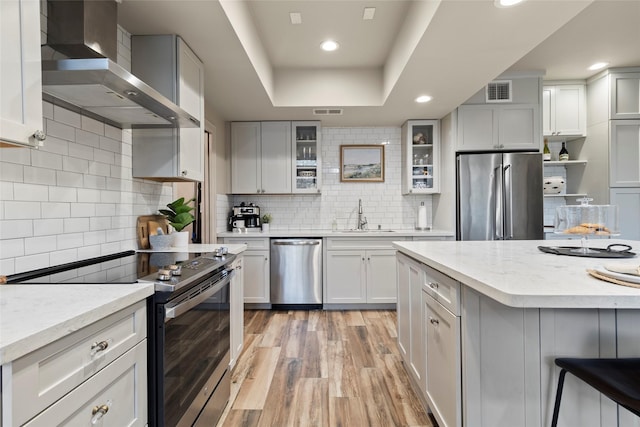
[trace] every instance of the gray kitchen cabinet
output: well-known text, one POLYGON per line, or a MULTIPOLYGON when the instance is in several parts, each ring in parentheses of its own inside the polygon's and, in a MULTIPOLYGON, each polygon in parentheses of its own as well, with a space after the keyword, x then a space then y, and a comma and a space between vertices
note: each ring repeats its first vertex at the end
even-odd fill
POLYGON ((610 94, 610 117, 612 120, 621 119, 640 119, 640 72, 615 72, 610 75, 610 83, 611 87, 610 94))
POLYGON ((579 137, 584 137, 586 133, 586 88, 585 84, 570 84, 563 82, 545 82, 542 94, 542 123, 543 135, 551 140, 564 140, 579 137))
POLYGON ((281 121, 277 122, 231 122, 231 191, 235 194, 284 194, 292 192, 292 151, 291 122, 281 121))
POLYGON ((610 203, 618 206, 619 224, 619 228, 621 233, 619 237, 623 239, 640 240, 640 187, 632 188, 610 188, 610 203))
POLYGON ((539 104, 502 104, 500 105, 461 105, 458 109, 458 130, 457 151, 528 149, 533 150, 539 150, 541 145, 539 126, 539 104))
POLYGON ((397 273, 398 277, 397 290, 397 322, 398 346, 406 367, 417 391, 422 400, 426 403, 426 380, 425 376, 426 370, 426 353, 424 329, 424 311, 422 289, 425 278, 423 265, 402 254, 397 254, 397 273))
POLYGON ((270 304, 270 264, 269 239, 256 237, 235 237, 233 238, 224 238, 224 244, 245 244, 247 249, 243 254, 243 266, 242 264, 244 288, 244 304, 270 304))
POLYGON ((640 120, 610 120, 610 152, 609 161, 610 181, 609 185, 612 187, 640 187, 640 120))
POLYGON ((3 426, 21 426, 80 425, 95 417, 97 423, 100 419, 107 425, 120 425, 143 426, 147 424, 147 376, 146 303, 141 301, 3 366, 3 377, 11 380, 3 383, 3 426), (94 408, 103 408, 93 413, 94 408))
POLYGON ((232 370, 234 368, 243 348, 244 332, 243 334, 244 324, 244 263, 243 254, 241 254, 232 262, 231 267, 235 270, 235 274, 231 280, 230 285, 230 359, 229 365, 232 370))
POLYGON ((132 129, 132 145, 133 177, 162 181, 202 181, 204 177, 204 65, 181 37, 173 35, 132 36, 132 72, 141 79, 200 121, 199 127, 163 129, 132 129))
POLYGON ((395 250, 390 243, 395 239, 373 238, 327 238, 325 257, 325 293, 324 304, 396 304, 396 271, 395 250))
POLYGON ((40 2, 36 0, 2 0, 0 4, 0 37, 3 41, 2 46, 2 59, 0 63, 0 94, 0 147, 6 144, 35 147, 41 146, 45 136, 43 129, 40 25, 40 2), (5 40, 14 42, 3 43, 5 40))

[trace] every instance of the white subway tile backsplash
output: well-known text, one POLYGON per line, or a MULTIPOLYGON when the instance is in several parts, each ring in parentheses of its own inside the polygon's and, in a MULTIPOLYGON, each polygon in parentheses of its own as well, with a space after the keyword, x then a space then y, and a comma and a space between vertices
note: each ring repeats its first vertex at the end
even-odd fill
POLYGON ((71 218, 78 218, 96 216, 97 212, 96 204, 92 203, 78 203, 74 204, 74 208, 71 214, 71 218))
POLYGON ((109 217, 91 217, 89 223, 90 221, 90 230, 92 231, 105 230, 111 230, 111 221, 109 217))
POLYGON ((8 163, 12 163, 24 165, 29 165, 31 162, 31 154, 34 150, 27 148, 20 148, 16 147, 16 148, 7 149, 3 149, 0 153, 0 161, 4 168, 4 164, 8 163))
POLYGON ((76 218, 63 218, 63 233, 71 233, 86 232, 90 231, 90 223, 88 217, 80 217, 76 218))
MULTIPOLYGON (((105 131, 105 127, 104 123, 94 119, 86 116, 81 116, 81 129, 88 132, 99 135, 104 135, 105 131)), ((96 142, 100 141, 96 137, 96 142)), ((76 133, 78 135, 78 129, 76 133)))
POLYGON ((100 176, 88 175, 84 175, 84 187, 86 188, 105 189, 106 187, 106 177, 100 176))
POLYGON ((106 242, 106 231, 90 231, 83 233, 84 245, 100 245, 106 242))
POLYGON ((44 100, 42 104, 43 112, 43 119, 54 119, 54 107, 52 103, 45 101, 44 100))
POLYGON ((70 217, 71 210, 70 203, 48 202, 42 202, 41 205, 41 218, 65 218, 70 217))
POLYGON ((48 186, 44 185, 24 184, 17 183, 13 184, 14 188, 14 200, 29 201, 45 201, 49 200, 49 190, 48 186))
POLYGON ((80 248, 84 245, 84 233, 80 232, 69 232, 67 231, 63 234, 56 236, 56 244, 59 249, 80 248))
MULTIPOLYGON (((28 166, 24 166, 24 182, 32 184, 43 184, 50 185, 55 184, 56 174, 54 170, 34 167, 28 166)), ((3 176, 1 180, 6 180, 3 176)))
POLYGON ((89 166, 88 173, 92 175, 96 175, 104 177, 109 177, 111 172, 111 168, 109 164, 93 161, 88 164, 90 165, 89 166))
POLYGON ((0 223, 0 236, 2 236, 2 239, 13 239, 26 237, 30 237, 34 235, 33 221, 29 220, 2 220, 0 223))
POLYGON ((49 219, 33 220, 33 236, 56 235, 64 233, 64 226, 63 228, 64 220, 59 218, 57 219, 49 219))
POLYGON ((69 151, 68 155, 71 157, 80 159, 89 160, 93 160, 94 155, 94 151, 92 147, 84 145, 77 143, 69 145, 69 151))
POLYGON ((53 109, 53 120, 61 124, 66 124, 75 128, 79 128, 81 125, 81 118, 80 114, 69 110, 54 104, 53 109))
POLYGON ((24 182, 25 178, 24 174, 25 166, 19 164, 5 163, 0 162, 0 179, 4 182, 24 182))
POLYGON ((24 239, 4 239, 0 241, 0 256, 3 258, 11 258, 25 255, 24 254, 24 239))
POLYGON ((89 168, 89 164, 88 160, 81 159, 72 157, 63 157, 63 171, 74 172, 84 174, 88 173, 89 168))
POLYGON ((56 171, 56 182, 58 186, 75 187, 83 187, 84 184, 83 175, 79 173, 70 172, 62 171, 56 171))
POLYGON ((115 153, 120 153, 121 151, 122 142, 121 140, 117 141, 108 137, 102 137, 102 135, 99 139, 99 148, 103 150, 115 153))
POLYGON ((114 140, 118 141, 122 141, 122 136, 123 132, 121 128, 117 128, 108 124, 105 124, 105 136, 114 140))
POLYGON ((86 203, 93 202, 99 202, 101 195, 101 191, 96 189, 86 189, 82 188, 77 190, 78 202, 86 203))
POLYGON ((16 273, 15 266, 15 262, 14 258, 2 259, 2 253, 0 249, 0 271, 4 275, 10 275, 16 273))
POLYGON ((58 170, 62 170, 62 156, 58 154, 47 152, 40 150, 32 150, 31 157, 31 166, 41 168, 51 169, 58 170))
POLYGON ((77 195, 77 189, 70 187, 55 187, 51 186, 53 187, 49 187, 49 201, 56 202, 76 202, 78 198, 77 195))
POLYGON ((58 138, 52 136, 48 136, 44 144, 39 151, 50 153, 54 153, 59 155, 64 156, 68 155, 69 149, 69 144, 73 144, 71 142, 58 138))
POLYGON ((42 236, 38 237, 24 238, 25 250, 25 255, 31 255, 40 253, 51 252, 57 250, 56 240, 56 236, 42 236))
POLYGON ((15 259, 15 272, 22 272, 30 270, 42 268, 50 266, 50 253, 42 253, 40 254, 17 257, 15 259))
POLYGON ((50 254, 50 261, 52 265, 57 265, 71 262, 79 260, 78 255, 78 249, 74 247, 73 249, 59 250, 50 254))
MULTIPOLYGON (((75 127, 49 119, 46 119, 47 134, 64 140, 71 141, 75 141, 75 127)), ((55 107, 54 105, 54 119, 55 117, 55 107)))
POLYGON ((94 154, 94 160, 98 162, 105 163, 111 165, 115 164, 115 154, 112 152, 107 151, 100 149, 95 149, 94 154))
POLYGON ((25 201, 3 201, 3 219, 37 219, 41 218, 41 202, 25 201))

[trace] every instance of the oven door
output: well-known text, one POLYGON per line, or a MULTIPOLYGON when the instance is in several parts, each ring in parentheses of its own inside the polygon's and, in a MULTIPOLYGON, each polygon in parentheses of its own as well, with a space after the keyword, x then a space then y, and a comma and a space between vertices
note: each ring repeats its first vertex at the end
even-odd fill
MULTIPOLYGON (((211 397, 221 379, 227 373, 229 361, 230 339, 230 322, 229 283, 235 271, 227 269, 228 273, 224 278, 213 278, 201 283, 174 300, 156 306, 156 359, 156 403, 157 425, 169 427, 186 425, 191 426, 211 397)), ((225 405, 229 397, 228 387, 223 397, 225 405)))

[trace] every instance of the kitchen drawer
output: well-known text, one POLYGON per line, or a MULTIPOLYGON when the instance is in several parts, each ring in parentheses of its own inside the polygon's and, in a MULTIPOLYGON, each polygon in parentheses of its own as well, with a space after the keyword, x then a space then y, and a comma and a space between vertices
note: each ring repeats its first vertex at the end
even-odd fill
POLYGON ((247 246, 247 250, 269 250, 269 238, 224 238, 224 244, 244 244, 247 246))
POLYGON ((425 275, 425 281, 422 289, 455 315, 460 316, 460 283, 440 272, 423 264, 423 268, 425 275))
POLYGON ((106 427, 139 426, 145 426, 148 420, 147 407, 147 341, 143 340, 133 348, 88 380, 75 389, 27 423, 24 427, 36 427, 93 425, 90 420, 97 418, 95 425, 106 427), (102 416, 95 411, 100 407, 104 412, 102 416))
POLYGON ((395 241, 402 241, 406 240, 405 237, 399 237, 378 237, 364 238, 360 237, 326 238, 326 244, 327 250, 348 250, 387 249, 395 249, 391 243, 395 241))
POLYGON ((25 356, 4 367, 3 375, 9 375, 10 390, 5 390, 12 398, 11 408, 3 408, 12 411, 13 425, 20 425, 58 400, 140 342, 145 339, 147 330, 146 305, 145 300, 107 317, 25 356), (100 343, 106 343, 106 347, 101 350, 100 343))

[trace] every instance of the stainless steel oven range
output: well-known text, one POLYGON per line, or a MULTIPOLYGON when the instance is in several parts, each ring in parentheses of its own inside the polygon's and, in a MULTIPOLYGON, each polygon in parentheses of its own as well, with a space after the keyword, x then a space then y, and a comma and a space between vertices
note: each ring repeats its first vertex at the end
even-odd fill
POLYGON ((119 253, 7 276, 8 283, 31 284, 54 283, 79 284, 104 283, 133 283, 137 281, 154 281, 156 293, 148 299, 148 346, 149 426, 162 427, 216 425, 230 396, 229 363, 230 339, 229 285, 234 272, 230 266, 236 255, 230 254, 221 255, 165 252, 159 253, 139 253, 127 251, 119 253))

